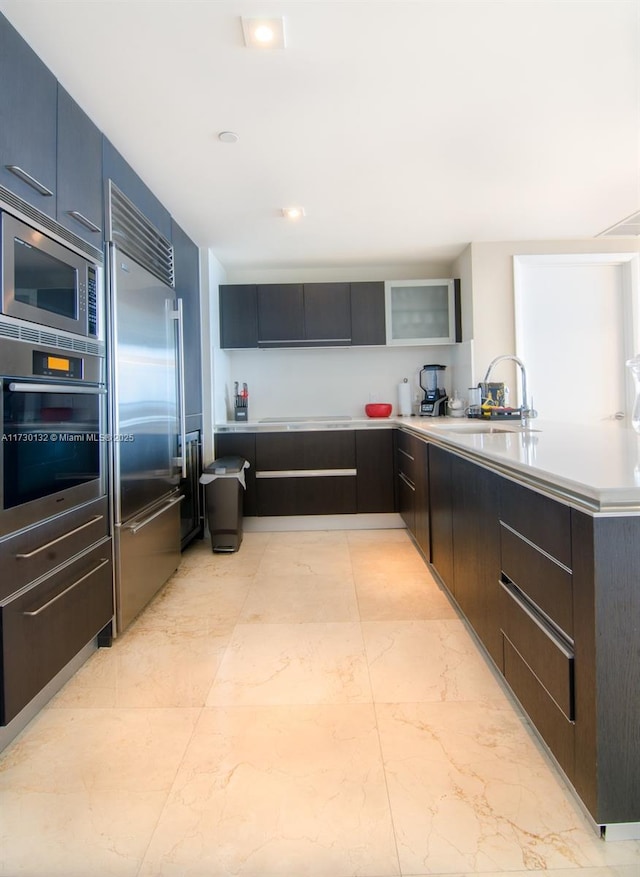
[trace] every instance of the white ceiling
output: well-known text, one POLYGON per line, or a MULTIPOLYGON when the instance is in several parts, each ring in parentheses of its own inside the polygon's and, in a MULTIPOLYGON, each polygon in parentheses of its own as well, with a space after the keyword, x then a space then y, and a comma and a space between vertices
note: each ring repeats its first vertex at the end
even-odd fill
POLYGON ((299 0, 295 2, 210 0, 0 0, 1 10, 200 245, 209 247, 228 268, 401 264, 453 259, 469 241, 550 239, 591 237, 640 208, 640 0, 409 0, 299 0), (240 17, 285 16, 287 49, 262 51, 244 48, 240 17), (281 206, 304 205, 306 219, 294 225, 280 217, 281 206), (237 144, 219 143, 218 132, 237 131, 237 144))

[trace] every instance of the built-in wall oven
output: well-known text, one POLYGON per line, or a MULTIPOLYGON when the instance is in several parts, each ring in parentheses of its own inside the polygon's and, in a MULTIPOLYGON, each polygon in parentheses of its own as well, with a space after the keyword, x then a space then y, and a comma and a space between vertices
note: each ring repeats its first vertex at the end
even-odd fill
POLYGON ((107 449, 105 363, 104 356, 2 337, 0 348, 0 385, 3 393, 0 420, 0 537, 40 522, 106 494, 106 453, 107 449))

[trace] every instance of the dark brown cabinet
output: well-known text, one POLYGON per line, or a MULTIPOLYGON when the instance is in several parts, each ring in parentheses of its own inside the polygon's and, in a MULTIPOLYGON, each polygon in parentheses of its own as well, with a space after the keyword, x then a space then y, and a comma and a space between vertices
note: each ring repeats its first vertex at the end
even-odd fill
POLYGON ((220 344, 222 349, 245 349, 258 348, 258 327, 257 288, 255 284, 234 284, 219 286, 220 336, 220 344))
POLYGON ((452 455, 447 451, 431 443, 428 450, 429 458, 429 496, 431 543, 431 564, 446 587, 455 596, 453 550, 453 512, 451 463, 452 455))
POLYGON ((56 218, 57 80, 4 16, 0 16, 0 120, 0 184, 52 218, 56 218))
MULTIPOLYGON (((171 241, 171 216, 169 212, 135 171, 107 138, 103 136, 102 144, 103 148, 103 175, 105 183, 111 179, 117 187, 144 215, 167 240, 171 241)), ((105 209, 108 209, 108 201, 105 201, 105 209)))
POLYGON ((350 285, 346 283, 311 283, 307 284, 261 284, 257 285, 258 346, 324 346, 349 345, 351 341, 350 285))
POLYGON ((355 346, 386 345, 385 300, 384 281, 370 282, 351 282, 351 344, 355 346))
POLYGON ((302 284, 258 284, 257 292, 258 346, 284 346, 288 344, 303 345, 305 339, 304 301, 302 284))
POLYGON ((32 587, 20 591, 0 605, 3 679, 1 705, 1 724, 8 724, 110 621, 113 613, 112 590, 111 540, 107 539, 45 578, 37 580, 32 587))
POLYGON ((215 438, 215 456, 240 455, 249 461, 243 505, 245 516, 390 513, 396 509, 393 479, 393 431, 385 429, 366 430, 312 431, 264 433, 220 433, 215 438))
POLYGON ((427 560, 430 556, 429 502, 428 485, 428 444, 411 433, 399 430, 395 434, 396 456, 396 485, 398 510, 415 542, 427 560))
POLYGON ((394 431, 389 429, 356 430, 357 506, 358 513, 389 513, 395 510, 393 470, 393 439, 394 431))
POLYGON ((304 306, 305 337, 307 341, 320 345, 350 345, 352 341, 351 336, 351 296, 349 283, 337 283, 305 283, 303 288, 304 306))
POLYGON ((640 567, 640 518, 636 516, 591 517, 576 510, 570 510, 573 553, 573 597, 575 644, 575 768, 572 782, 596 822, 601 824, 640 822, 640 653, 640 588, 637 580, 640 567))
POLYGON ((455 598, 497 666, 502 667, 502 643, 499 618, 500 533, 498 524, 500 479, 498 475, 452 454, 451 461, 453 579, 455 598))
POLYGON ((102 135, 98 128, 63 88, 58 84, 57 159, 57 218, 59 223, 73 233, 85 239, 98 249, 102 249, 103 237, 102 135))
POLYGON ((258 512, 260 516, 330 514, 352 514, 357 512, 357 493, 355 432, 351 430, 332 432, 258 433, 256 437, 256 481, 258 512))
POLYGON ((246 284, 224 284, 219 287, 220 335, 222 349, 335 346, 382 345, 386 344, 384 282, 328 282, 324 283, 246 284))
POLYGON ((504 658, 503 673, 508 683, 569 778, 574 778, 574 645, 571 511, 569 507, 503 478, 500 484, 500 576, 499 605, 504 658))

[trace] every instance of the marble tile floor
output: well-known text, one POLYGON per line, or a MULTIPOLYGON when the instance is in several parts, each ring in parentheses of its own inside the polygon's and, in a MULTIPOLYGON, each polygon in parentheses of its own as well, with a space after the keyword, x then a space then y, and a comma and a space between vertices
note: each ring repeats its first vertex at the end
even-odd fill
POLYGON ((388 531, 248 533, 238 554, 213 556, 206 540, 187 549, 180 568, 154 602, 109 649, 99 650, 0 757, 0 876, 50 877, 373 877, 482 874, 509 877, 544 872, 550 877, 639 877, 640 842, 605 843, 600 840, 403 531, 388 531))

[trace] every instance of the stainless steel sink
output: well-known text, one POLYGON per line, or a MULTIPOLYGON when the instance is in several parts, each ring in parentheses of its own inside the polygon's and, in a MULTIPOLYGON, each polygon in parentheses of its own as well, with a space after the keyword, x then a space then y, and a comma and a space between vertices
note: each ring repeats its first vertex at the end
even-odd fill
POLYGON ((468 435, 487 434, 526 434, 540 431, 518 424, 502 425, 497 425, 493 423, 485 423, 477 422, 475 423, 466 422, 457 424, 448 424, 438 427, 438 431, 451 433, 468 435))

